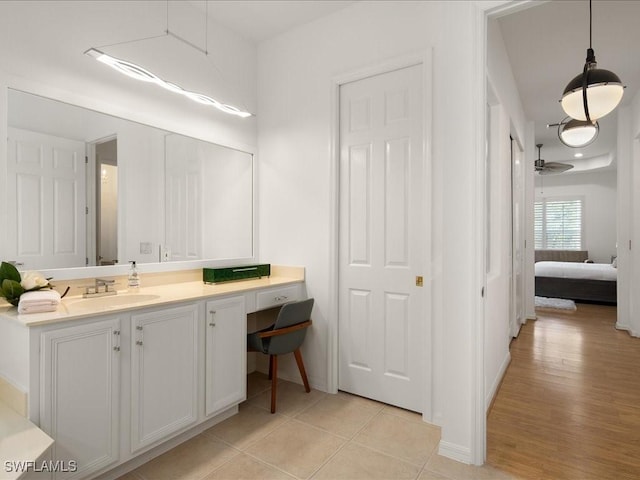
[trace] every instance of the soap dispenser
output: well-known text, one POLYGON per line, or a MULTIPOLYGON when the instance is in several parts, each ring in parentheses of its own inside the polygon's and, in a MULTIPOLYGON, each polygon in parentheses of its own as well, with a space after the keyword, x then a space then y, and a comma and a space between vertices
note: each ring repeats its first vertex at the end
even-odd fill
POLYGON ((140 279, 137 271, 136 262, 134 261, 130 261, 131 265, 130 270, 128 277, 128 286, 129 290, 137 291, 140 286, 140 279))

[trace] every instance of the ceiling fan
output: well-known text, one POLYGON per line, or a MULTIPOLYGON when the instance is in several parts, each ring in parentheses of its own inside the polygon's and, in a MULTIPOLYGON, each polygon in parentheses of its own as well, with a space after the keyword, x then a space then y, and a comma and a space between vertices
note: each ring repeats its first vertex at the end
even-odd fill
POLYGON ((562 163, 556 162, 547 162, 540 158, 540 150, 543 144, 537 144, 538 152, 538 158, 535 162, 535 171, 540 175, 549 175, 562 173, 573 168, 573 165, 569 164, 562 163))

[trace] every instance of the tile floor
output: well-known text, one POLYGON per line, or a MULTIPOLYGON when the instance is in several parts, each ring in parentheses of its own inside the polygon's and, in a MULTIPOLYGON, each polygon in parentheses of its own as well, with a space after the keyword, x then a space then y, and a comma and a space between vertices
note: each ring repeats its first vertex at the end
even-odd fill
POLYGON ((512 477, 489 466, 475 467, 462 464, 437 455, 436 451, 440 436, 439 428, 422 422, 420 415, 346 393, 333 395, 314 390, 307 394, 301 385, 283 381, 278 384, 277 414, 270 414, 270 382, 264 374, 254 373, 248 376, 248 400, 240 405, 239 413, 124 476, 120 480, 200 479, 205 480, 257 479, 274 480, 298 479, 365 480, 373 479, 456 480, 512 479, 512 477))

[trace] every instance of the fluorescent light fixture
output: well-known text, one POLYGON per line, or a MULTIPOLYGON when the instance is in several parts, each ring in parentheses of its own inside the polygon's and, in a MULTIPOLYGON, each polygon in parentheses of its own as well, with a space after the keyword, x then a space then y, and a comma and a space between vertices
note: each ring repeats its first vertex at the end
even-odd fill
POLYGON ((177 85, 170 82, 165 81, 139 65, 116 58, 106 54, 96 49, 92 48, 84 52, 98 61, 106 65, 131 78, 145 82, 153 83, 174 93, 181 94, 198 103, 211 106, 226 113, 238 116, 244 118, 254 115, 231 105, 221 103, 214 99, 203 94, 188 91, 177 85))
POLYGON ((577 152, 579 153, 575 153, 574 156, 576 158, 581 158, 583 157, 583 153, 577 152))

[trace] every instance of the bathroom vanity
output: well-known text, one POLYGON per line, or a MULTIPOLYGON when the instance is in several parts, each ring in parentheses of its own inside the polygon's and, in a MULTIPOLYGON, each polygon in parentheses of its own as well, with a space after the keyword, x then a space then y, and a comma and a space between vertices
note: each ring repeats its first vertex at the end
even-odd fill
POLYGON ((126 462, 136 466, 237 412, 238 404, 246 398, 247 357, 246 352, 247 314, 274 307, 303 297, 304 270, 300 268, 274 268, 271 277, 210 285, 195 281, 140 288, 138 293, 119 292, 115 297, 89 298, 65 298, 56 312, 18 316, 16 308, 0 307, 0 375, 26 396, 27 418, 55 440, 49 454, 52 461, 77 462, 77 472, 52 473, 52 478, 94 478, 126 462))

